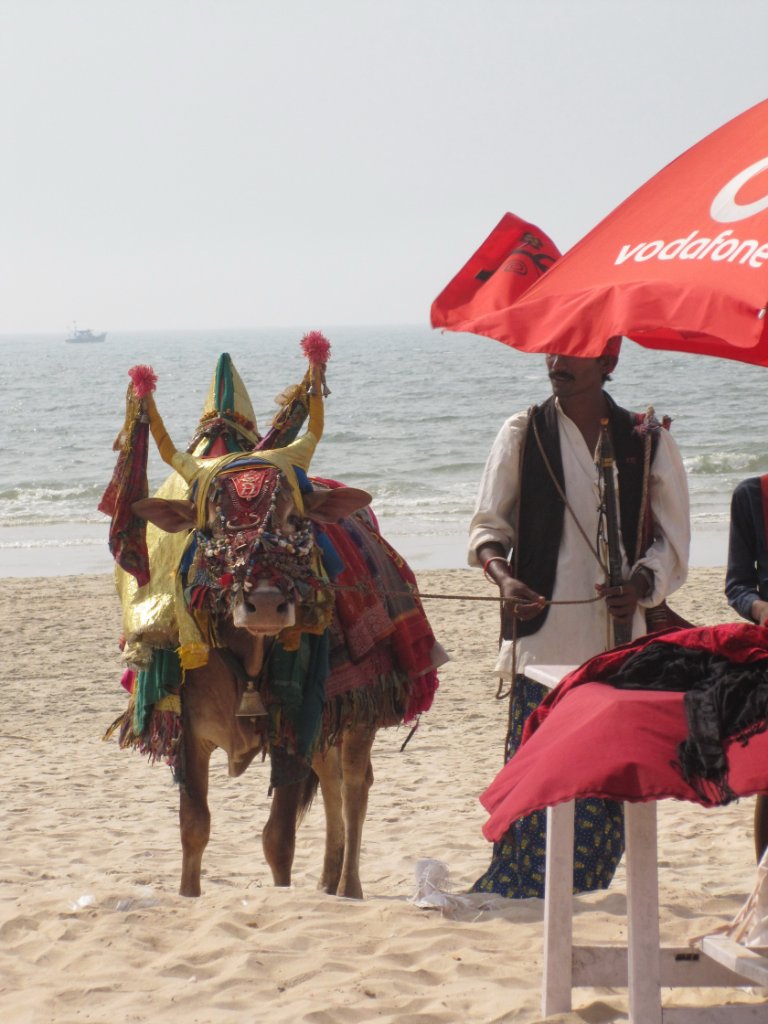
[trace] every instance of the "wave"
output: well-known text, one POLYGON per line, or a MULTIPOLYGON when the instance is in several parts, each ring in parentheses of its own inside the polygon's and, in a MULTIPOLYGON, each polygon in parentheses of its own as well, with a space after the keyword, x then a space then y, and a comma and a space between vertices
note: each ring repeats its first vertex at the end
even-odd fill
POLYGON ((105 517, 97 511, 97 506, 103 492, 103 486, 88 483, 71 485, 53 484, 23 484, 0 490, 0 525, 17 525, 66 522, 99 522, 105 517))
POLYGON ((52 539, 37 539, 6 541, 0 540, 0 550, 15 550, 38 549, 54 547, 59 548, 104 547, 104 539, 100 537, 82 537, 65 539, 60 538, 52 539))
POLYGON ((683 462, 689 475, 698 476, 717 476, 727 474, 738 474, 739 476, 760 475, 768 471, 768 458, 764 452, 754 453, 721 451, 700 454, 686 457, 683 462))
POLYGON ((78 483, 42 482, 38 483, 24 482, 0 490, 0 501, 7 500, 19 500, 26 497, 30 497, 40 500, 48 500, 55 501, 76 498, 86 499, 93 498, 100 499, 105 486, 88 481, 78 483))

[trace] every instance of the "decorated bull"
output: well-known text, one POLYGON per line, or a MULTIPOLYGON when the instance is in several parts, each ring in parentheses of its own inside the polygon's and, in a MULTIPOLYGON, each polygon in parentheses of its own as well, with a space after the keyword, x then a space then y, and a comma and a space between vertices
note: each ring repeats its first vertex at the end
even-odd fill
POLYGON ((270 757, 272 804, 261 842, 276 885, 290 885, 297 825, 319 782, 326 814, 326 849, 320 885, 326 892, 360 899, 359 854, 369 788, 372 783, 371 751, 377 728, 412 721, 431 705, 444 655, 423 613, 410 569, 380 535, 365 492, 308 476, 310 461, 323 430, 324 373, 330 345, 315 332, 302 340, 311 367, 301 384, 282 396, 283 405, 265 439, 258 436, 250 400, 228 356, 220 357, 202 419, 187 452, 175 449, 152 398, 156 380, 149 367, 133 368, 116 471, 99 507, 111 516, 110 546, 118 564, 117 581, 123 609, 128 707, 107 733, 170 765, 179 784, 182 855, 181 895, 199 896, 202 857, 211 831, 207 798, 210 755, 217 746, 227 753, 230 776, 240 776, 258 753, 270 757), (155 497, 147 498, 146 463, 150 431, 163 458, 175 471, 155 497), (308 415, 307 432, 297 436, 308 415))

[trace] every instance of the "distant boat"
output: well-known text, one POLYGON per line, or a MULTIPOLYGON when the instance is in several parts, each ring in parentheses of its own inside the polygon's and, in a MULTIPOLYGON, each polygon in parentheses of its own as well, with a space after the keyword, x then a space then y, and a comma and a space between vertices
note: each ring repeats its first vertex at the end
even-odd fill
POLYGON ((89 329, 78 329, 75 325, 70 336, 64 340, 68 343, 95 343, 104 342, 106 338, 106 332, 96 334, 89 329))

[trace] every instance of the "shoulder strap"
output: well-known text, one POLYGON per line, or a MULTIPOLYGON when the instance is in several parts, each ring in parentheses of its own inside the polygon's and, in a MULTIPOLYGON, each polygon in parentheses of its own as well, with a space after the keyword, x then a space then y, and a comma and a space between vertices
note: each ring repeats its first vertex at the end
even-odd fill
POLYGON ((535 419, 531 417, 530 422, 538 449, 547 472, 559 496, 563 502, 575 525, 592 553, 603 570, 607 571, 596 548, 587 535, 568 501, 567 497, 556 476, 545 451, 539 434, 535 419))

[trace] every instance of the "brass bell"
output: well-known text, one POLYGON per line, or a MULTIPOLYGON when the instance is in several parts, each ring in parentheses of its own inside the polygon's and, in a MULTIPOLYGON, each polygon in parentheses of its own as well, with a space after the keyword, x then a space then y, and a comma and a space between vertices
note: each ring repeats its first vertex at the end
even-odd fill
POLYGON ((236 714, 237 717, 258 717, 267 715, 267 711, 261 697, 252 680, 248 680, 240 701, 236 714))

